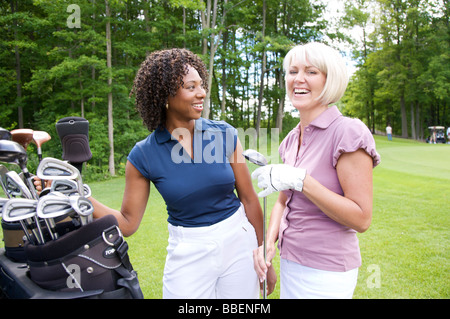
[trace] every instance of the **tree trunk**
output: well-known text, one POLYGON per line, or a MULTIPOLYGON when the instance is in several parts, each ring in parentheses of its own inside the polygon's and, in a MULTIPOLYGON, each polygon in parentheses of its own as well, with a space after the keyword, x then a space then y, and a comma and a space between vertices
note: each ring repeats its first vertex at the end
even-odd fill
MULTIPOLYGON (((262 106, 264 89, 264 79, 266 68, 266 53, 265 46, 264 46, 262 54, 261 68, 260 87, 258 101, 257 117, 256 122, 256 131, 259 138, 259 134, 261 121, 262 106)), ((262 31, 262 41, 264 42, 265 35, 266 19, 266 0, 263 0, 263 11, 262 16, 263 20, 262 31)))
MULTIPOLYGON (((204 104, 203 117, 209 120, 211 109, 211 91, 212 81, 214 69, 214 59, 216 51, 220 41, 222 31, 218 31, 220 32, 216 35, 213 31, 210 38, 210 49, 209 62, 208 87, 209 89, 204 100, 204 104)), ((216 22, 218 6, 218 0, 214 0, 212 8, 212 13, 213 15, 211 23, 209 26, 213 30, 216 26, 216 22)), ((225 8, 222 15, 221 24, 223 25, 225 22, 226 12, 225 8)), ((208 11, 207 24, 210 20, 210 11, 208 11)), ((211 7, 210 0, 208 0, 208 7, 211 7)), ((224 0, 225 7, 228 1, 229 0, 224 0)))
MULTIPOLYGON (((279 132, 282 132, 282 126, 284 114, 285 96, 285 94, 283 94, 280 96, 278 109, 276 119, 276 125, 275 127, 279 129, 279 132)), ((283 93, 284 92, 285 80, 284 80, 282 68, 278 71, 279 82, 279 86, 283 93)))
POLYGON ((114 148, 113 125, 113 110, 112 87, 112 76, 111 53, 111 42, 110 11, 108 0, 105 0, 106 10, 106 16, 107 20, 106 25, 107 59, 108 77, 107 83, 109 87, 108 100, 108 136, 110 148, 109 161, 109 171, 111 176, 115 176, 114 153, 114 148))
MULTIPOLYGON (((19 49, 17 45, 15 45, 15 49, 16 71, 16 89, 17 95, 16 102, 18 109, 18 123, 20 129, 24 127, 23 115, 22 98, 22 94, 21 71, 21 67, 19 49)), ((13 14, 17 11, 18 5, 17 1, 11 0, 11 11, 13 14), (15 7, 14 5, 15 2, 15 7)), ((16 18, 14 21, 14 37, 15 41, 18 41, 17 28, 18 27, 16 18)))
POLYGON ((402 136, 403 138, 407 138, 408 136, 407 119, 405 102, 403 92, 400 98, 401 110, 402 132, 402 136))
MULTIPOLYGON (((226 61, 225 56, 222 60, 222 89, 221 110, 221 119, 224 120, 226 119, 226 102, 227 82, 226 65, 226 61)), ((223 39, 223 50, 227 50, 228 35, 228 31, 225 31, 223 39)))

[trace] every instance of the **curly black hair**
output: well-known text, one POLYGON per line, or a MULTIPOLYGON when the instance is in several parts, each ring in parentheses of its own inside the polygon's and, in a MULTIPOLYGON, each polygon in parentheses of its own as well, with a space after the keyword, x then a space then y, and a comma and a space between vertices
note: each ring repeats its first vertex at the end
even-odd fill
POLYGON ((206 67, 202 60, 196 55, 187 49, 176 49, 161 50, 153 52, 145 59, 137 73, 130 96, 135 95, 135 100, 136 108, 140 115, 144 124, 150 132, 165 125, 166 117, 166 106, 169 96, 175 96, 177 91, 183 84, 183 78, 188 72, 188 66, 195 68, 199 74, 203 82, 203 87, 207 92, 207 72, 206 67))

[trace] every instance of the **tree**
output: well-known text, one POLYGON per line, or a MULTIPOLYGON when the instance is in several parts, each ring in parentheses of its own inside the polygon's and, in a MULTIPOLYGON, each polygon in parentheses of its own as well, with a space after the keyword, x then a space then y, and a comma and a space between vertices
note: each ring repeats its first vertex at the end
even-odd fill
POLYGON ((105 0, 106 26, 106 52, 108 75, 108 86, 110 91, 108 93, 108 135, 110 151, 109 160, 109 171, 112 176, 116 175, 115 174, 114 157, 114 138, 113 115, 113 108, 112 85, 112 76, 111 53, 111 29, 110 20, 111 16, 110 11, 108 0, 105 0))
MULTIPOLYGON (((1 126, 10 129, 18 128, 19 106, 23 106, 23 126, 47 131, 56 138, 55 122, 64 116, 83 116, 90 121, 90 144, 93 155, 84 172, 84 179, 95 179, 123 173, 126 156, 134 145, 148 134, 134 107, 134 100, 128 96, 133 80, 141 63, 150 52, 166 48, 185 47, 201 56, 210 70, 208 111, 203 116, 215 119, 224 119, 236 127, 249 128, 259 118, 260 127, 282 126, 284 111, 284 97, 282 59, 292 45, 314 39, 319 39, 326 23, 317 20, 323 7, 313 5, 307 0, 281 0, 229 0, 220 2, 211 0, 138 0, 78 0, 74 5, 65 0, 12 0, 0 3, 0 108, 1 126), (263 53, 265 56, 265 70, 261 71, 263 53), (264 36, 262 34, 263 16, 265 17, 264 36), (256 112, 260 104, 260 115, 256 112)), ((45 156, 61 157, 61 144, 54 138, 46 143, 45 156)), ((287 116, 287 129, 293 125, 292 117, 287 116)), ((30 169, 36 163, 30 153, 29 161, 30 169)))
POLYGON ((424 128, 442 121, 444 126, 450 124, 446 116, 448 107, 448 95, 440 95, 443 99, 436 99, 436 92, 446 92, 448 80, 448 24, 448 10, 434 2, 415 0, 380 0, 376 1, 361 1, 347 6, 347 15, 342 23, 346 27, 353 27, 355 21, 361 26, 360 13, 361 5, 366 2, 371 9, 374 23, 373 31, 367 38, 368 50, 359 47, 354 42, 355 56, 360 61, 358 70, 353 79, 346 97, 344 97, 345 111, 357 114, 366 120, 373 130, 377 125, 384 130, 387 123, 392 123, 395 132, 400 133, 403 137, 422 138, 424 128), (435 62, 440 65, 438 71, 435 62), (347 95, 355 95, 356 99, 347 95))

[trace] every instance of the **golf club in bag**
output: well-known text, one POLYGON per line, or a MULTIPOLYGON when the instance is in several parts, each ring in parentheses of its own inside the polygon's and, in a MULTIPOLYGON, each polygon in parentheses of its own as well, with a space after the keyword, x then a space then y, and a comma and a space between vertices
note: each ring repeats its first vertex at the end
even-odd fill
MULTIPOLYGON (((128 245, 120 232, 116 218, 110 215, 94 220, 92 216, 94 208, 88 197, 91 193, 89 186, 83 183, 80 171, 82 163, 91 157, 86 130, 82 135, 81 149, 76 150, 77 138, 73 139, 68 129, 64 129, 65 144, 70 146, 67 155, 75 152, 78 157, 69 155, 67 160, 73 160, 73 164, 81 164, 79 169, 66 161, 48 157, 39 160, 36 176, 42 180, 52 180, 54 184, 43 192, 37 194, 26 167, 27 157, 26 148, 30 142, 31 130, 16 130, 9 141, 7 132, 1 132, 7 138, 0 140, 0 161, 18 165, 22 171, 22 178, 14 171, 10 171, 5 166, 0 165, 0 179, 2 188, 7 198, 0 198, 0 209, 5 247, 0 249, 0 298, 25 299, 76 299, 80 298, 99 299, 142 299, 143 295, 135 272, 128 257, 128 245), (85 153, 80 155, 80 150, 85 153)), ((46 134, 34 135, 34 140, 38 147, 50 139, 46 134)))
POLYGON ((1 127, 0 128, 0 140, 11 140, 11 134, 9 130, 8 132, 8 130, 1 127))
MULTIPOLYGON (((268 162, 266 158, 260 153, 255 150, 252 149, 248 149, 243 152, 243 156, 250 162, 259 166, 264 166, 268 164, 268 162)), ((266 214, 267 204, 266 195, 263 199, 263 244, 264 260, 266 263, 266 214)), ((266 278, 263 283, 263 299, 267 299, 267 293, 266 289, 267 285, 267 278, 266 278)))

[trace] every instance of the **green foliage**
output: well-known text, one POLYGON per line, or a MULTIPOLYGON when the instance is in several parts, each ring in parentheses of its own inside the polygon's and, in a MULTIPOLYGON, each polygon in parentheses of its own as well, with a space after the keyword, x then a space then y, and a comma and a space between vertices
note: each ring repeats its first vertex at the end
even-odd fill
POLYGON ((281 67, 284 56, 293 45, 310 41, 346 41, 351 45, 358 68, 351 81, 346 95, 338 105, 345 114, 361 118, 373 130, 383 130, 389 121, 396 134, 408 134, 417 138, 425 138, 424 128, 429 125, 450 125, 449 97, 450 81, 448 10, 423 0, 396 1, 392 0, 370 0, 346 1, 345 12, 336 31, 330 31, 330 22, 323 17, 325 6, 310 0, 231 0, 217 3, 216 26, 206 25, 201 16, 207 16, 208 3, 214 10, 212 0, 141 0, 109 0, 112 50, 112 69, 106 67, 106 8, 103 0, 48 0, 13 0, 0 2, 0 126, 9 129, 24 127, 48 131, 53 137, 44 150, 50 156, 61 157, 61 147, 54 126, 58 119, 69 115, 86 117, 91 123, 90 140, 93 157, 87 165, 93 179, 108 177, 109 153, 108 126, 108 92, 113 94, 114 163, 119 173, 133 144, 148 134, 134 110, 133 100, 128 97, 134 77, 141 63, 150 52, 166 48, 185 47, 200 55, 207 63, 211 36, 221 32, 212 73, 210 119, 226 119, 232 125, 245 129, 256 126, 262 56, 263 50, 267 57, 261 120, 262 127, 275 128, 278 114, 284 114, 282 136, 298 123, 297 115, 277 111, 284 106, 285 89, 280 81, 284 81, 281 67), (365 31, 362 43, 346 32, 356 26, 365 31), (263 37, 263 1, 267 8, 263 37), (79 8, 78 13, 68 7, 73 4, 79 8), (108 77, 111 72, 112 86, 108 86, 108 77), (416 124, 407 125, 406 121, 412 122, 412 113, 416 124), (78 17, 79 27, 71 25, 78 17))
POLYGON ((450 126, 450 100, 449 96, 450 80, 449 46, 450 42, 448 6, 421 0, 410 0, 406 1, 386 0, 370 1, 346 1, 346 15, 343 19, 343 26, 350 28, 357 26, 364 31, 363 37, 358 43, 353 36, 355 52, 359 67, 352 79, 344 101, 346 114, 353 115, 365 120, 372 130, 383 130, 389 122, 392 126, 394 134, 420 139, 427 138, 427 127, 433 125, 450 126))
MULTIPOLYGON (((112 50, 111 54, 112 66, 111 70, 106 67, 106 8, 104 0, 80 0, 75 2, 67 0, 13 0, 0 3, 0 122, 1 127, 12 129, 20 126, 49 132, 53 138, 44 145, 44 155, 60 158, 62 150, 54 125, 60 118, 68 116, 83 116, 90 121, 90 145, 93 157, 87 164, 83 175, 89 180, 109 178, 109 153, 107 95, 112 91, 113 99, 114 150, 114 163, 118 174, 123 173, 127 155, 136 142, 144 138, 148 133, 134 109, 133 101, 129 96, 134 77, 141 63, 149 52, 172 47, 186 47, 203 57, 207 62, 208 43, 201 40, 221 30, 224 35, 220 40, 214 66, 212 92, 212 119, 224 118, 235 126, 246 128, 253 126, 258 90, 257 78, 259 70, 259 59, 264 48, 268 54, 268 78, 280 70, 281 60, 289 47, 295 43, 319 37, 321 28, 311 24, 321 14, 322 8, 311 6, 309 0, 281 1, 268 0, 266 36, 261 42, 262 0, 244 1, 234 0, 218 4, 216 26, 209 27, 202 24, 201 13, 206 11, 209 1, 172 0, 168 1, 149 0, 141 1, 129 0, 125 1, 109 0, 112 50), (224 97, 226 107, 222 115, 221 102, 224 97), (222 83, 227 83, 226 93, 223 97, 222 83), (112 85, 108 86, 108 77, 111 71, 112 85), (220 19, 226 10, 226 19, 220 19)), ((277 88, 278 83, 269 83, 264 94, 266 110, 263 121, 273 128, 279 99, 284 95, 284 91, 277 88)), ((30 154, 29 164, 31 169, 37 165, 30 154)))

